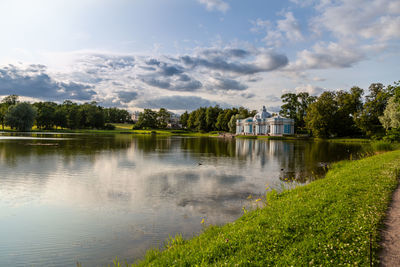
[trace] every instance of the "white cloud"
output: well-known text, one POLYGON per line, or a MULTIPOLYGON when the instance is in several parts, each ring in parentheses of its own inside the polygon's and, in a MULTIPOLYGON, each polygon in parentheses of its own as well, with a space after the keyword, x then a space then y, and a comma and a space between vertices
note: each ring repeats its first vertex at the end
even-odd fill
POLYGON ((296 61, 290 64, 287 68, 289 70, 322 69, 335 68, 346 68, 351 67, 358 62, 366 58, 365 54, 359 49, 351 45, 339 44, 340 43, 331 42, 327 44, 326 43, 320 42, 313 46, 312 50, 308 50, 306 49, 297 53, 297 57, 296 61))
POLYGON ((266 31, 266 35, 264 39, 268 46, 279 47, 287 41, 292 42, 296 42, 303 41, 304 39, 301 29, 300 24, 294 16, 292 12, 287 12, 283 15, 285 19, 277 20, 275 25, 268 20, 263 20, 259 18, 256 21, 252 21, 253 26, 250 30, 253 32, 257 32, 266 31))
POLYGON ((398 0, 358 0, 346 1, 343 0, 339 1, 334 1, 329 4, 315 7, 320 14, 314 18, 311 22, 314 28, 318 31, 327 30, 340 39, 352 38, 371 39, 378 42, 399 38, 400 36, 400 5, 398 0))
POLYGON ((222 0, 198 0, 198 2, 206 6, 207 10, 211 11, 216 10, 220 11, 224 13, 230 8, 229 4, 222 0))
POLYGON ((304 85, 296 87, 294 90, 297 94, 302 92, 306 92, 310 94, 310 95, 317 96, 321 94, 321 93, 325 91, 326 90, 320 87, 314 86, 310 84, 306 84, 308 85, 304 85))
POLYGON ((285 15, 285 19, 277 21, 277 27, 280 31, 284 33, 287 39, 293 42, 300 41, 304 40, 303 39, 303 35, 302 35, 299 23, 295 17, 294 17, 292 12, 287 12, 285 15))

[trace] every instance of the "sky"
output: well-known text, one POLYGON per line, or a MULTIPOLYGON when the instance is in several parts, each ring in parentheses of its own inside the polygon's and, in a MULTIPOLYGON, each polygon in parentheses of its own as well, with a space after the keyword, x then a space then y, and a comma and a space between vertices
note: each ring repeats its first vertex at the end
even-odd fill
POLYGON ((123 108, 133 111, 146 108, 157 109, 163 107, 178 113, 203 106, 218 105, 223 107, 242 106, 252 109, 260 109, 264 104, 271 111, 278 111, 281 104, 281 94, 289 92, 307 92, 316 96, 327 90, 348 90, 353 86, 358 86, 366 90, 371 83, 379 82, 388 85, 400 79, 400 1, 394 0, 165 0, 1 0, 0 5, 0 22, 2 26, 0 41, 0 96, 16 94, 32 101, 52 101, 61 102, 67 99, 79 102, 97 101, 102 106, 123 108))

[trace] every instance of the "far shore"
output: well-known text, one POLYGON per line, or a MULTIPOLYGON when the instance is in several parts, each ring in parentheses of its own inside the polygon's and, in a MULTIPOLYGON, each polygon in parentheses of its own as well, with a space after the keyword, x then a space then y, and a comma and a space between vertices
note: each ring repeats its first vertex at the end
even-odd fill
MULTIPOLYGON (((69 129, 63 128, 43 129, 39 129, 35 127, 32 129, 31 133, 60 133, 105 134, 122 134, 145 135, 154 135, 177 136, 186 136, 209 137, 233 138, 248 139, 257 139, 280 140, 298 140, 317 141, 340 142, 346 142, 367 143, 373 141, 368 138, 352 137, 326 138, 328 139, 311 137, 303 134, 299 135, 279 136, 257 135, 238 135, 226 132, 219 131, 205 132, 199 132, 183 129, 133 129, 133 124, 114 123, 115 129, 111 130, 101 129, 69 129)), ((4 130, 0 129, 0 132, 18 132, 7 127, 4 130)))

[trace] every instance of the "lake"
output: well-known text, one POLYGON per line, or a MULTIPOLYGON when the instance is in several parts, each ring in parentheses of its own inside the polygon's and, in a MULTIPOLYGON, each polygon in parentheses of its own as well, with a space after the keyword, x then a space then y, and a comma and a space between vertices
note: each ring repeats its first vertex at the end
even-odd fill
POLYGON ((347 144, 323 142, 205 138, 194 137, 144 136, 127 134, 105 135, 61 134, 44 134, 40 133, 20 134, 0 133, 0 266, 74 266, 78 261, 84 266, 103 266, 111 263, 115 256, 133 262, 142 257, 147 249, 161 246, 168 237, 179 233, 188 238, 200 232, 204 226, 200 222, 205 219, 205 225, 226 223, 234 220, 243 214, 242 208, 256 208, 254 199, 265 196, 266 188, 280 190, 294 187, 322 177, 327 169, 326 164, 344 159, 357 158, 371 151, 369 144, 347 144))

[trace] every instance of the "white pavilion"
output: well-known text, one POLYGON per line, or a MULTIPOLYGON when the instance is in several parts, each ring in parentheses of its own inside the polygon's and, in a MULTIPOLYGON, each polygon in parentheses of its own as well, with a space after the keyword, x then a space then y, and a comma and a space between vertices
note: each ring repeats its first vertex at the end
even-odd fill
POLYGON ((265 106, 263 106, 263 109, 252 118, 251 117, 244 119, 238 119, 236 123, 236 135, 268 135, 273 136, 294 135, 294 120, 292 119, 282 117, 278 115, 277 116, 273 116, 267 111, 265 106))

